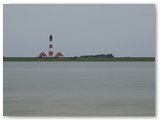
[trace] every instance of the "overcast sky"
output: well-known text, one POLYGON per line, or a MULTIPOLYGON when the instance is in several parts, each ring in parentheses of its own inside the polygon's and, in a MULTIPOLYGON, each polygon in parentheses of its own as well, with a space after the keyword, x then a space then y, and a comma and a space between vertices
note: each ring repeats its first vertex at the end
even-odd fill
POLYGON ((36 57, 43 51, 48 55, 49 47, 49 35, 52 34, 53 36, 53 49, 55 54, 59 51, 66 56, 78 56, 85 55, 106 54, 110 53, 117 57, 155 57, 156 35, 156 14, 155 5, 148 5, 150 4, 142 5, 109 5, 105 4, 101 5, 49 5, 30 5, 11 5, 7 4, 9 5, 4 5, 4 15, 3 20, 4 24, 3 29, 4 27, 3 56, 10 57, 36 57))

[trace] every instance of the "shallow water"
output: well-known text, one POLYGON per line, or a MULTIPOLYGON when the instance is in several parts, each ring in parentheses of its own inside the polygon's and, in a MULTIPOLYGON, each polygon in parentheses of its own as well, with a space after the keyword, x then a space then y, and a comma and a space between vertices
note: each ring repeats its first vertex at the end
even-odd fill
POLYGON ((4 99, 4 115, 7 116, 151 116, 155 115, 155 62, 4 62, 4 99))

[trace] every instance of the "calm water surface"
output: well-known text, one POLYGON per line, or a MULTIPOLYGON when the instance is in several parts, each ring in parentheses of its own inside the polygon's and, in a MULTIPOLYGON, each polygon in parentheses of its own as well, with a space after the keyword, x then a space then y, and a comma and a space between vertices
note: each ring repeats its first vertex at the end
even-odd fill
POLYGON ((41 115, 48 116, 115 116, 151 116, 155 115, 155 62, 4 62, 4 89, 4 106, 4 116, 37 116, 41 115))

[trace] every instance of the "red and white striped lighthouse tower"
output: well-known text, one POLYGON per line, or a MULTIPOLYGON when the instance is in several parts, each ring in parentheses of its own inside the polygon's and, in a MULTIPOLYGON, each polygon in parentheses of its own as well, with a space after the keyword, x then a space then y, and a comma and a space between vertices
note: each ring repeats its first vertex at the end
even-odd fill
POLYGON ((49 45, 49 57, 53 57, 53 49, 52 38, 53 40, 52 35, 50 35, 49 40, 50 38, 49 45))

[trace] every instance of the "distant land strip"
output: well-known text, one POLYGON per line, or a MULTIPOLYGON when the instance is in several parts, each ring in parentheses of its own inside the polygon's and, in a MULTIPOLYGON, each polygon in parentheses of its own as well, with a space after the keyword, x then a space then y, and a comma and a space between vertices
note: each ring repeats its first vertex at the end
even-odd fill
POLYGON ((3 57, 3 61, 155 61, 155 57, 119 57, 109 58, 105 57, 107 58, 103 57, 70 57, 56 58, 57 57, 47 58, 49 57, 44 58, 28 57, 3 57))

